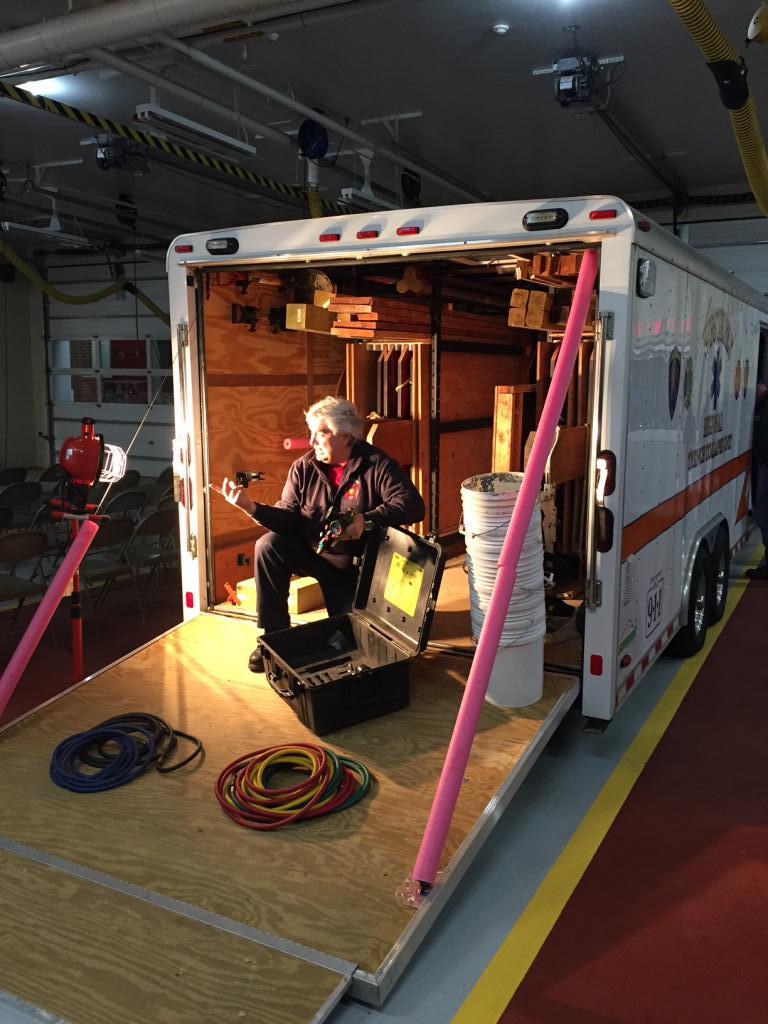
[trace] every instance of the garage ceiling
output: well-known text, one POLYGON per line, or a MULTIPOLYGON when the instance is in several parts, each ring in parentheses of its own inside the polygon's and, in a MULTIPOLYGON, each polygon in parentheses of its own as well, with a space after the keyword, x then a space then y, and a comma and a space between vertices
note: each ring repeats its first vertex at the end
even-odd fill
MULTIPOLYGON (((0 8, 0 85, 0 164, 7 180, 0 220, 58 233, 58 238, 14 228, 1 235, 17 248, 72 244, 81 236, 98 245, 164 247, 177 232, 306 215, 301 197, 307 171, 294 143, 303 115, 200 64, 170 45, 173 39, 355 130, 387 151, 373 156, 369 176, 378 197, 400 204, 402 164, 422 164, 421 204, 464 202, 471 196, 505 199, 608 192, 638 203, 661 200, 655 215, 668 222, 672 188, 689 197, 679 217, 703 220, 702 208, 691 197, 744 195, 748 189, 728 118, 704 60, 667 0, 408 0, 361 0, 276 3, 209 4, 155 1, 155 6, 173 9, 175 24, 160 31, 149 16, 139 26, 117 16, 127 8, 122 0, 4 0, 0 8), (137 122, 137 107, 148 104, 237 140, 256 152, 184 132, 185 145, 259 176, 299 188, 292 196, 204 168, 196 160, 161 157, 160 149, 115 146, 111 134, 85 122, 89 113, 159 136, 182 138, 168 124, 137 122), (634 155, 620 143, 602 115, 583 102, 561 106, 555 94, 556 74, 532 76, 532 70, 580 53, 584 57, 624 59, 603 69, 595 102, 630 141, 634 155), (57 19, 93 19, 105 14, 100 43, 72 49, 66 29, 78 21, 54 21, 51 37, 62 41, 62 52, 18 50, 18 30, 57 19), (74 109, 67 117, 37 109, 7 95, 31 73, 40 93, 74 109), (120 223, 115 206, 121 196, 137 210, 136 225, 120 223), (116 57, 144 69, 129 76, 114 67, 116 57), (20 74, 14 50, 34 65, 20 74), (259 139, 256 124, 266 125, 270 138, 259 139), (124 166, 99 169, 97 152, 105 162, 124 166), (396 145, 412 154, 397 161, 396 145), (509 25, 506 33, 493 32, 499 22, 509 25)), ((362 144, 329 129, 329 156, 317 170, 321 199, 336 203, 343 188, 364 186, 362 144)), ((740 53, 756 0, 709 0, 708 6, 720 28, 740 53)), ((747 49, 751 91, 764 124, 768 115, 768 46, 747 49)), ((706 217, 731 215, 735 205, 724 202, 704 209, 706 217)), ((740 213, 756 216, 756 206, 740 205, 740 213)))

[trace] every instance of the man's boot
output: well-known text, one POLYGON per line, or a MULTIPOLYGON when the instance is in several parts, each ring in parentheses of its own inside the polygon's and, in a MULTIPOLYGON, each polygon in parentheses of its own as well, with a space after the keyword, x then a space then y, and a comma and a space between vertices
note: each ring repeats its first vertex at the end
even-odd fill
POLYGON ((260 648, 256 648, 249 657, 248 667, 251 672, 258 673, 262 673, 264 670, 264 660, 260 648))

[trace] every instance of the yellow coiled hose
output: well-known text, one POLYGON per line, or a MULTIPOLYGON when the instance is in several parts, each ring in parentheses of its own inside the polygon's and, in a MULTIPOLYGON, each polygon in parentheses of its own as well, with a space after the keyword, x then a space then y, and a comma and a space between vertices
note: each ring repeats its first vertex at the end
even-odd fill
MULTIPOLYGON (((729 111, 733 131, 745 171, 756 202, 763 213, 768 217, 768 162, 753 100, 747 93, 747 99, 742 105, 729 111)), ((735 50, 717 25, 703 0, 668 0, 709 64, 724 61, 741 62, 735 50)))

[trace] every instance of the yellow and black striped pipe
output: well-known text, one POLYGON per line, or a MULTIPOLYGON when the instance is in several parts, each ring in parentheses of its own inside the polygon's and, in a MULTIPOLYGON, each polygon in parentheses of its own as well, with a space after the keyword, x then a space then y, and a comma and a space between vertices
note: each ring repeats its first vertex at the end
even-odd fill
POLYGON ((752 193, 761 211, 768 217, 768 162, 753 100, 746 85, 746 68, 733 47, 719 28, 703 0, 668 0, 678 15, 707 61, 717 80, 723 101, 728 108, 733 131, 752 193))
MULTIPOLYGON (((153 152, 191 164, 234 181, 253 186, 263 191, 275 194, 304 207, 307 201, 306 191, 303 187, 287 184, 251 171, 229 162, 179 144, 162 137, 43 96, 38 96, 11 84, 0 81, 0 99, 6 98, 88 126, 95 130, 104 132, 146 146, 150 159, 153 152)), ((318 197, 323 212, 331 214, 348 212, 344 206, 318 197)))

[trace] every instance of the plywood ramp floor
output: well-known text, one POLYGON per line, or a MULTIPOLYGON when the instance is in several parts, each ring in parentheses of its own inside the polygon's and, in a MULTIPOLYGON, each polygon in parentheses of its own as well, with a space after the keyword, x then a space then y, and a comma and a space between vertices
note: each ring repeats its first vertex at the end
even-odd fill
POLYGON ((102 1024, 106 1021, 162 1021, 166 1024, 209 1024, 213 1021, 252 1024, 309 1024, 340 983, 338 974, 166 911, 0 849, 0 989, 63 1019, 81 1024, 102 1024))
MULTIPOLYGON (((314 740, 287 705, 271 691, 263 676, 250 674, 245 665, 255 637, 251 623, 203 613, 0 735, 0 835, 87 867, 358 964, 363 971, 376 972, 414 913, 397 902, 394 891, 411 872, 470 665, 462 659, 423 655, 413 666, 411 707, 325 737, 322 742, 367 764, 376 780, 369 796, 350 811, 273 833, 261 834, 239 829, 224 816, 213 795, 214 781, 226 763, 267 745, 314 740), (205 763, 167 776, 151 771, 124 788, 101 794, 71 794, 52 785, 47 775, 51 751, 62 739, 114 715, 131 711, 148 711, 204 739, 205 763)), ((549 674, 541 702, 523 710, 484 709, 444 856, 446 863, 574 681, 549 674)))

